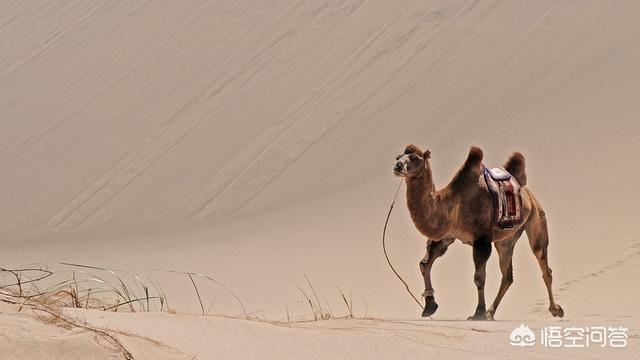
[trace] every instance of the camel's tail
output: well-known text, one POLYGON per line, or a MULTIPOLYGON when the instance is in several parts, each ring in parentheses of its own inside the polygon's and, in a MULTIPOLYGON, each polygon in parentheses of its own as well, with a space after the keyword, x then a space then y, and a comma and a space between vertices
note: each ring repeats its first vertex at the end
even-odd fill
POLYGON ((525 170, 525 159, 523 155, 519 152, 514 152, 512 156, 508 159, 504 167, 511 175, 515 177, 515 178, 521 186, 525 186, 527 182, 527 178, 525 170))

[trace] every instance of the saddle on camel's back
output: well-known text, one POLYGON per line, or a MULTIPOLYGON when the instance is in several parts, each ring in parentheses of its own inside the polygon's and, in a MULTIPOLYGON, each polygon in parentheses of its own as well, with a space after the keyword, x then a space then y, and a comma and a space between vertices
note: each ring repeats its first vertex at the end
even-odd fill
POLYGON ((521 224, 523 219, 522 210, 521 186, 514 176, 511 175, 506 169, 501 167, 489 169, 485 167, 483 171, 485 181, 492 196, 494 204, 494 221, 501 229, 512 228, 513 226, 521 224))
POLYGON ((449 184, 453 191, 462 191, 471 184, 478 184, 479 179, 484 179, 493 199, 494 211, 494 223, 502 229, 511 228, 524 222, 523 215, 521 188, 527 185, 527 177, 525 169, 525 158, 521 153, 515 152, 510 156, 503 167, 490 169, 486 168, 482 163, 483 153, 481 149, 474 146, 470 150, 464 164, 449 184))

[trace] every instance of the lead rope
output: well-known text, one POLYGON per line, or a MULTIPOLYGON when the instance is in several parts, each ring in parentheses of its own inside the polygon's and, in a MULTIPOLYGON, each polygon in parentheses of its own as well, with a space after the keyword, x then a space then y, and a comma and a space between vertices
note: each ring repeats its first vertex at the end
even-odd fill
POLYGON ((384 254, 387 262, 389 266, 397 278, 401 281, 404 286, 406 290, 421 309, 425 309, 424 308, 421 303, 412 292, 406 282, 396 270, 392 264, 389 258, 386 247, 386 232, 390 216, 396 202, 403 180, 404 179, 400 179, 393 201, 390 206, 386 219, 383 231, 382 238, 382 245, 384 254))

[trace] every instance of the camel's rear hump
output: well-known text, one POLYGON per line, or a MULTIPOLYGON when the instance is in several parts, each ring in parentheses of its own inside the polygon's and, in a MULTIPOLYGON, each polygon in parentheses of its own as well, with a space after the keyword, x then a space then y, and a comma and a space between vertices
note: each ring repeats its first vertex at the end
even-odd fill
POLYGON ((515 177, 515 178, 521 186, 525 186, 527 182, 527 178, 525 170, 525 159, 523 155, 519 152, 514 152, 512 156, 508 159, 504 167, 511 175, 515 177))

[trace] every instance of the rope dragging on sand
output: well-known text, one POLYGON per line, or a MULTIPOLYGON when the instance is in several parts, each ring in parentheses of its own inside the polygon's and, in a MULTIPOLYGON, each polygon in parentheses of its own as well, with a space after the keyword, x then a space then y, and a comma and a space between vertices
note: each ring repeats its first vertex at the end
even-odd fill
POLYGON ((382 237, 382 241, 383 251, 387 262, 389 266, 395 275, 402 283, 409 294, 422 310, 424 308, 421 303, 413 293, 406 282, 396 270, 392 264, 389 258, 386 247, 386 232, 390 216, 396 202, 403 180, 404 179, 400 179, 393 201, 390 206, 386 219, 384 226, 382 237))

